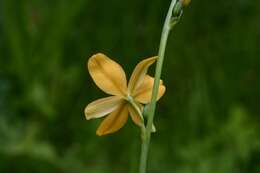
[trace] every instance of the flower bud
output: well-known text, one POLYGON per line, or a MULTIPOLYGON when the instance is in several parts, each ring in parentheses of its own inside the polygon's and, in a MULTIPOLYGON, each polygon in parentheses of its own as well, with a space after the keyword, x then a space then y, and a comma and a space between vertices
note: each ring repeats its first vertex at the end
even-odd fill
POLYGON ((191 1, 192 0, 180 0, 181 4, 182 2, 183 7, 185 7, 189 5, 191 1))

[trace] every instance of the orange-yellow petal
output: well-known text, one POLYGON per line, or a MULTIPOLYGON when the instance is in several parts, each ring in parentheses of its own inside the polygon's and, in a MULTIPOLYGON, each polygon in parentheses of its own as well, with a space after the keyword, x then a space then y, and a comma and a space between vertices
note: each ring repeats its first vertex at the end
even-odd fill
MULTIPOLYGON (((132 95, 135 100, 141 103, 146 104, 150 102, 151 100, 153 88, 154 82, 154 78, 148 75, 146 75, 143 80, 143 81, 139 87, 135 90, 134 90, 132 95)), ((161 80, 160 82, 159 89, 157 99, 158 100, 162 97, 165 92, 166 89, 161 80)))
POLYGON ((87 120, 94 118, 99 118, 104 116, 112 112, 116 109, 122 104, 123 100, 123 99, 117 96, 109 96, 111 97, 102 98, 95 101, 87 105, 84 111, 85 112, 85 116, 87 120))
POLYGON ((121 66, 117 63, 109 58, 105 55, 101 53, 100 53, 93 55, 88 61, 88 69, 91 76, 98 87, 108 94, 125 96, 127 92, 127 82, 125 73, 121 66))
POLYGON ((140 86, 147 72, 149 67, 156 61, 157 57, 150 57, 152 58, 148 58, 144 60, 137 64, 137 65, 134 70, 132 74, 128 85, 128 89, 131 94, 136 88, 138 88, 140 86))
MULTIPOLYGON (((134 108, 130 105, 128 105, 128 109, 132 120, 135 124, 141 127, 145 124, 144 123, 143 117, 140 117, 140 116, 134 108)), ((142 112, 143 112, 144 106, 140 104, 137 103, 138 106, 141 111, 142 112)), ((154 132, 152 133, 156 132, 156 129, 154 124, 152 124, 152 128, 151 132, 154 132)))
MULTIPOLYGON (((142 118, 138 113, 133 107, 133 106, 129 104, 128 107, 128 108, 130 115, 131 118, 134 123, 139 126, 143 126, 144 124, 143 116, 142 118)), ((142 113, 143 111, 143 106, 140 104, 138 104, 138 105, 140 109, 142 113)))
POLYGON ((124 104, 121 104, 119 108, 118 108, 113 112, 108 115, 102 122, 98 129, 97 128, 96 134, 100 136, 112 133, 117 131, 124 126, 127 121, 128 117, 128 110, 127 103, 122 103, 124 104))

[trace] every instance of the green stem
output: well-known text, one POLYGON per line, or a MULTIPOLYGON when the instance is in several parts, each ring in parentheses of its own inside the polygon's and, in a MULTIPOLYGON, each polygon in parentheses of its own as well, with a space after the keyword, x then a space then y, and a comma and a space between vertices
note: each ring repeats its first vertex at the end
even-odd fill
POLYGON ((147 125, 145 129, 144 139, 142 142, 140 161, 139 173, 146 173, 147 163, 148 154, 149 148, 152 129, 153 122, 156 106, 156 102, 159 88, 162 69, 165 51, 169 34, 171 29, 178 23, 180 15, 182 11, 179 8, 179 12, 177 16, 173 16, 173 12, 175 8, 176 4, 178 4, 177 0, 172 0, 166 17, 162 32, 161 37, 158 56, 159 56, 159 58, 156 65, 155 78, 153 89, 153 92, 151 101, 148 114, 148 120, 147 125))
POLYGON ((141 150, 140 161, 139 169, 139 173, 146 173, 147 164, 147 160, 149 147, 149 143, 146 137, 145 140, 142 140, 141 150))

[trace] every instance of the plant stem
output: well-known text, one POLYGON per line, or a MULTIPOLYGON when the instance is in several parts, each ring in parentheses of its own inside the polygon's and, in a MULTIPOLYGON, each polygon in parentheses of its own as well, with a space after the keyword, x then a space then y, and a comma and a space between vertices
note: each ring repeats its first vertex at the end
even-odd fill
MULTIPOLYGON (((169 34, 172 27, 176 24, 178 23, 180 15, 176 17, 177 16, 173 16, 173 12, 174 8, 178 3, 177 0, 172 0, 168 11, 162 31, 159 49, 159 53, 158 54, 159 58, 156 65, 155 78, 153 89, 152 97, 148 113, 148 120, 147 125, 145 129, 144 139, 142 142, 141 152, 140 161, 139 173, 146 173, 147 163, 148 154, 149 148, 152 129, 153 122, 156 106, 156 101, 158 93, 159 88, 162 69, 165 51, 169 34)), ((180 8, 179 14, 181 14, 181 10, 180 8)))
POLYGON ((139 169, 139 173, 146 173, 147 163, 147 159, 149 147, 149 143, 148 141, 146 137, 143 138, 146 138, 145 140, 142 140, 141 150, 140 161, 139 169))

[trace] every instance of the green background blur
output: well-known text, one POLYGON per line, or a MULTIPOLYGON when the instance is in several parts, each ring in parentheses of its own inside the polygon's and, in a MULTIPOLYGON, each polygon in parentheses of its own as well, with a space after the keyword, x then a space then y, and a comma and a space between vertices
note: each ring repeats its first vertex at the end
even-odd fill
MULTIPOLYGON (((114 0, 105 1, 91 0, 0 0, 0 173, 119 173, 136 173, 138 169, 140 142, 139 129, 129 120, 126 126, 117 133, 104 137, 96 137, 95 131, 101 120, 86 121, 83 112, 86 105, 92 101, 106 95, 97 88, 86 70, 86 61, 94 53, 103 52, 121 64, 129 76, 137 63, 144 58, 157 54, 162 25, 171 0, 134 0, 130 1, 114 0)), ((221 0, 215 1, 195 0, 185 10, 181 21, 170 35, 162 77, 167 88, 166 94, 159 102, 155 120, 157 133, 153 134, 149 160, 149 173, 260 173, 260 79, 260 0, 221 0)), ((153 75, 154 66, 149 72, 153 75)))

